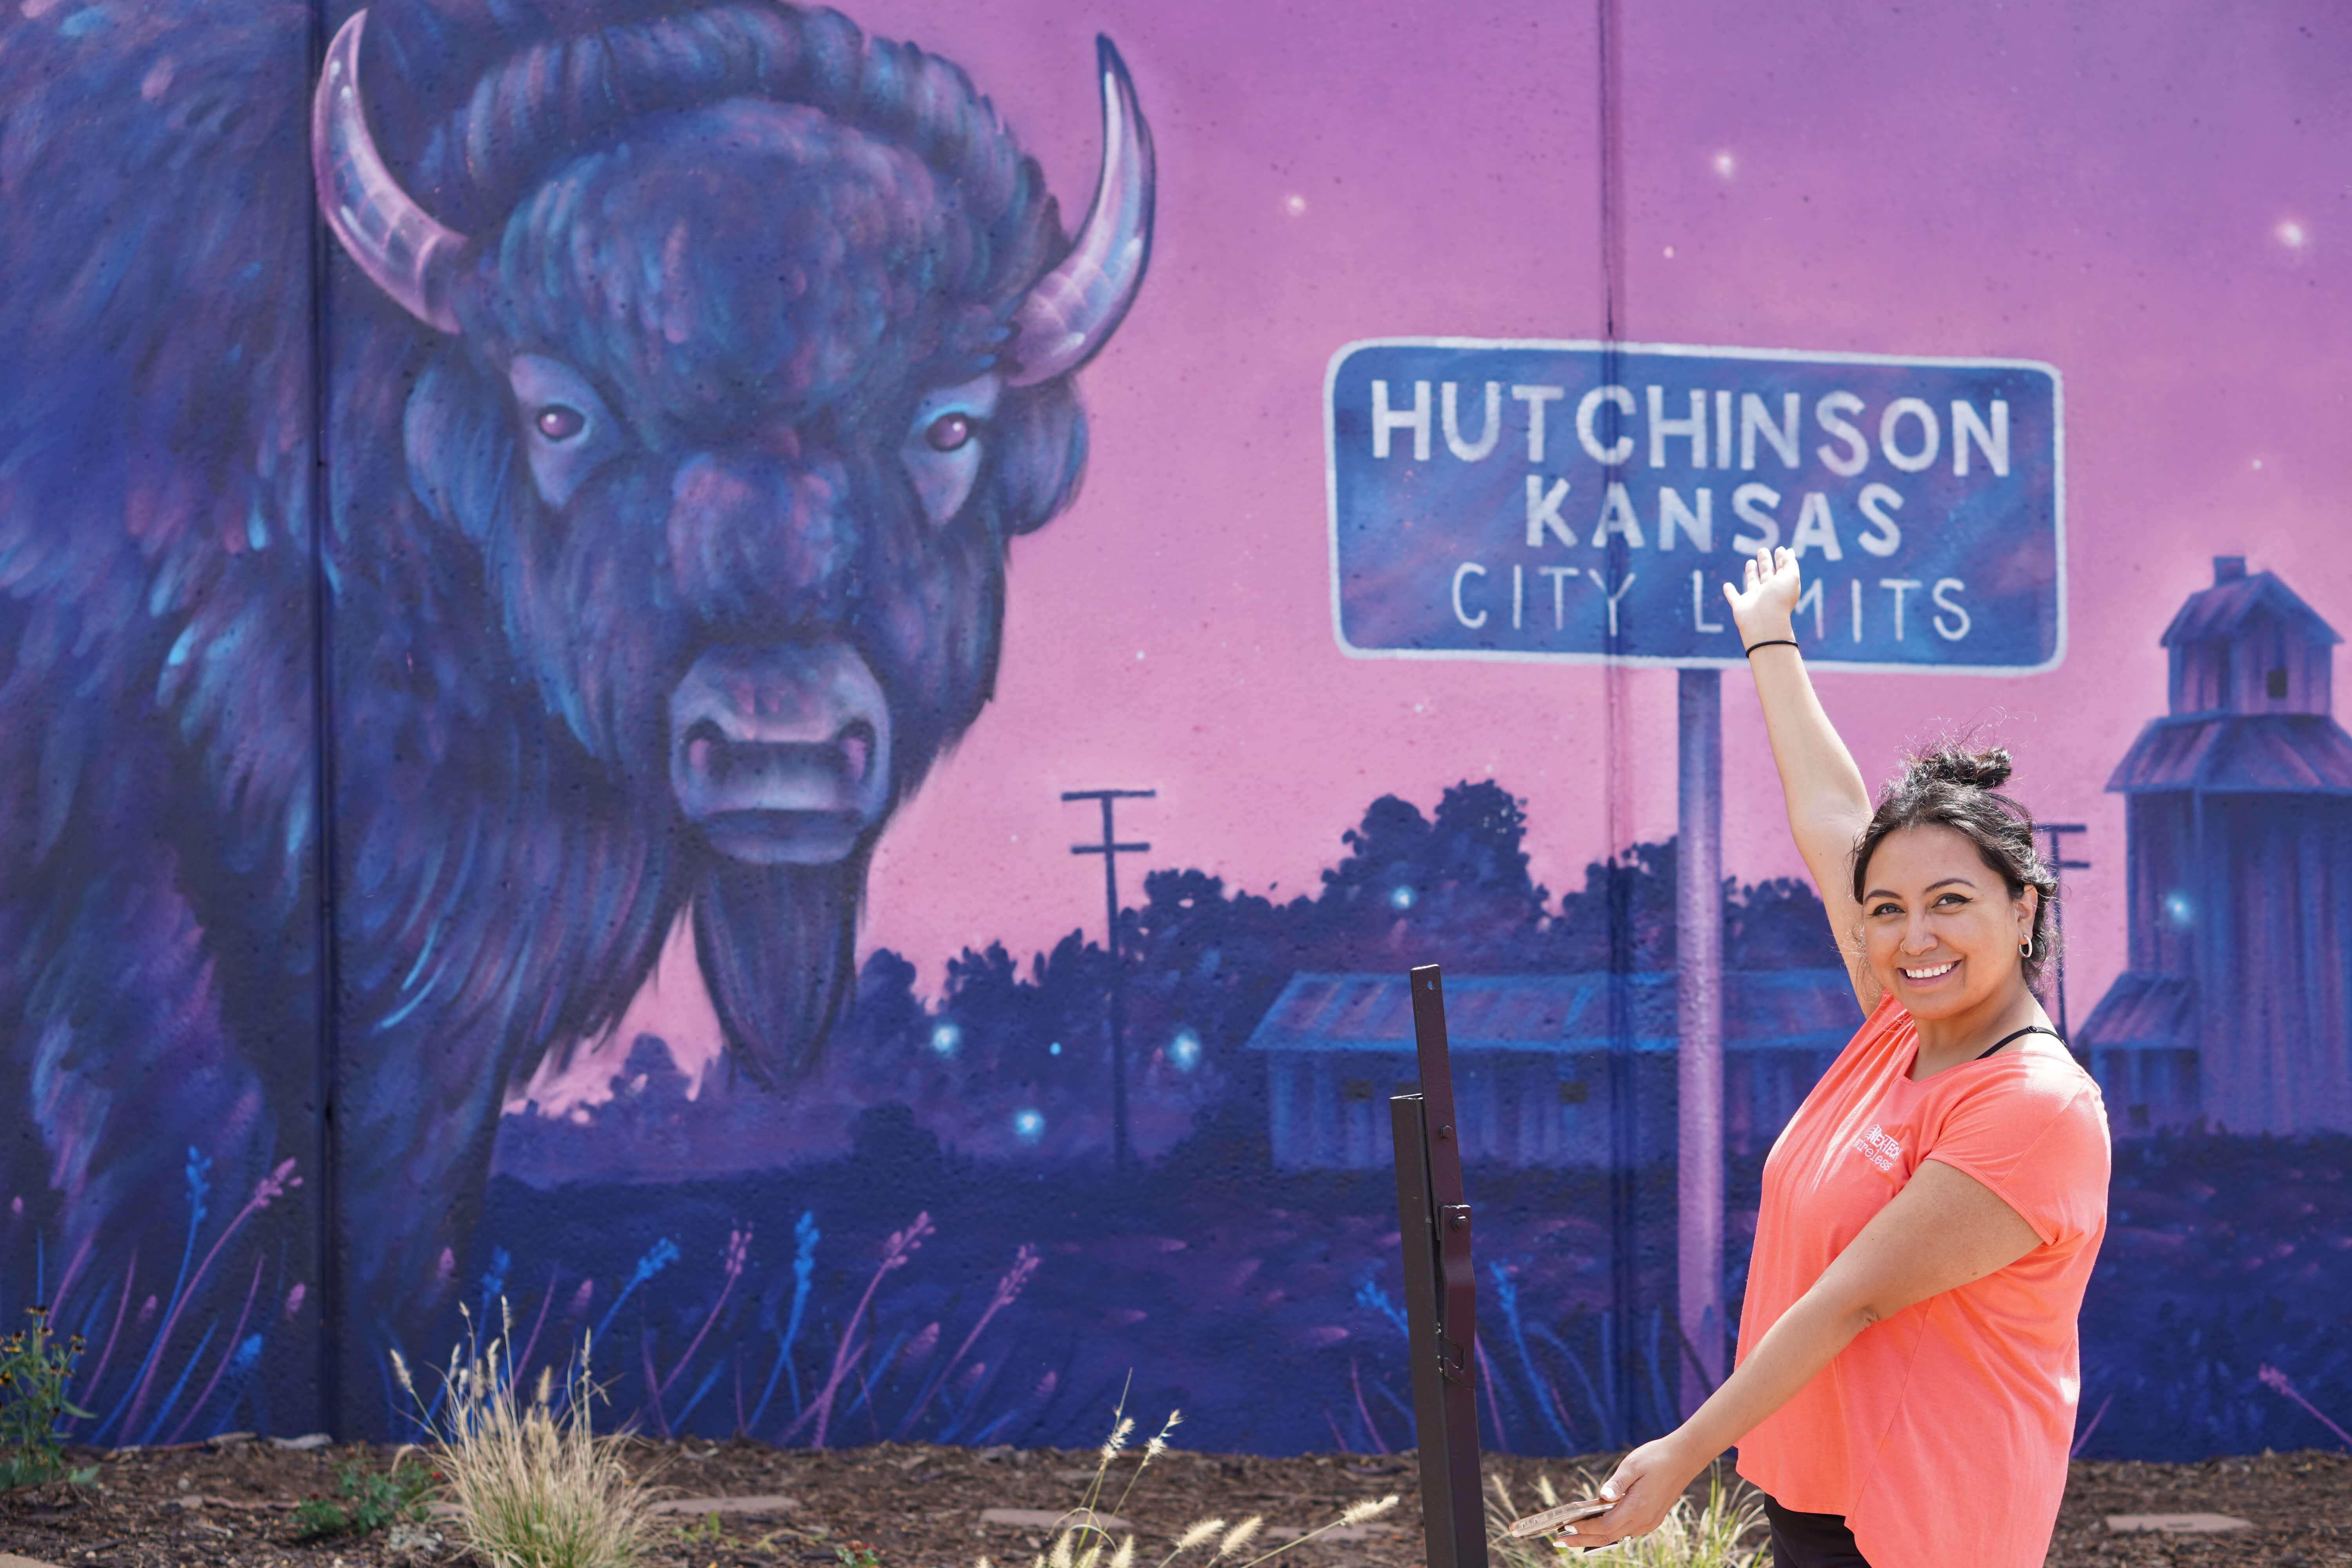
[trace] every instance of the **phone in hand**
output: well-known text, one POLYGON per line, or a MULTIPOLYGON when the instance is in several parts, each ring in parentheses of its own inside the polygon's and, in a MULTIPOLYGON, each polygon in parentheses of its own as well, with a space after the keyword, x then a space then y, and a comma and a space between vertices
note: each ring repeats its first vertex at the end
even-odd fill
POLYGON ((1612 1501, 1591 1499, 1569 1502, 1513 1521, 1507 1528, 1507 1534, 1514 1538, 1524 1539, 1550 1533, 1568 1524, 1603 1513, 1615 1505, 1612 1501))

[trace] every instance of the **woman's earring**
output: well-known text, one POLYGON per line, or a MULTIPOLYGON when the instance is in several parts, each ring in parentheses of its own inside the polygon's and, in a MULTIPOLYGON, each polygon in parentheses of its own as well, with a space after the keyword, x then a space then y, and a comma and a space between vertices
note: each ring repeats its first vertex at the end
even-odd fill
POLYGON ((2020 952, 2021 957, 2031 957, 2032 951, 2032 942, 2029 939, 2021 941, 2020 952))

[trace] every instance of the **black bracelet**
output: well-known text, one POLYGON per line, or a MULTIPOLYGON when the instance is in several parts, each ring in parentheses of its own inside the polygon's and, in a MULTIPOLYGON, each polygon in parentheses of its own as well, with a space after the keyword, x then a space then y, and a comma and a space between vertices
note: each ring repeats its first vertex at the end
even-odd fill
POLYGON ((1788 646, 1797 648, 1800 645, 1793 639, 1765 639, 1743 648, 1744 654, 1751 658, 1754 651, 1759 648, 1775 646, 1788 646))

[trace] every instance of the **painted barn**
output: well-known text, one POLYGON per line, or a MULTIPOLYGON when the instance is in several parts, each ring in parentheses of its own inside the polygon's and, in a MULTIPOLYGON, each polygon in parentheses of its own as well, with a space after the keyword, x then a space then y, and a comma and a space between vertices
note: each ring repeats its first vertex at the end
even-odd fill
MULTIPOLYGON (((1675 1128, 1675 985, 1673 973, 1601 973, 1445 978, 1447 1026, 1465 1160, 1519 1166, 1607 1166, 1616 1159, 1616 1140, 1629 1139, 1628 1163, 1673 1157, 1675 1128), (1631 1121, 1612 1129, 1612 1042, 1622 1042, 1630 1059, 1631 1121)), ((1408 983, 1402 974, 1296 973, 1250 1036, 1245 1048, 1266 1053, 1269 1137, 1279 1169, 1385 1168, 1392 1159, 1388 1098, 1418 1088, 1408 983)), ((1843 969, 1727 973, 1725 1064, 1725 1138, 1735 1153, 1766 1147, 1857 1026, 1859 1014, 1843 969)))
POLYGON ((2272 573, 2248 574, 2242 557, 2218 557, 2213 585, 2189 596, 2162 636, 2169 656, 2169 712, 2147 725, 2106 785, 2126 796, 2128 963, 2079 1032, 2121 1135, 2199 1122, 2237 1132, 2352 1131, 2352 738, 2332 717, 2332 659, 2339 634, 2272 573))

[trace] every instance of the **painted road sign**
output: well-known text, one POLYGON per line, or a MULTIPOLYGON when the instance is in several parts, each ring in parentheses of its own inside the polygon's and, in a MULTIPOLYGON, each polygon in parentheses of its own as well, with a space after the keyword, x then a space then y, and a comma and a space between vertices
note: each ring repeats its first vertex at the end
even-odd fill
POLYGON ((1344 651, 1360 657, 1597 660, 1719 667, 1744 662, 1720 587, 1759 546, 1798 551, 1807 582, 1796 633, 1811 662, 1851 668, 2006 675, 2054 668, 2065 651, 2062 392, 2054 367, 2023 361, 1918 359, 1673 346, 1423 338, 1360 341, 1332 357, 1325 405, 1335 631, 1344 651))

